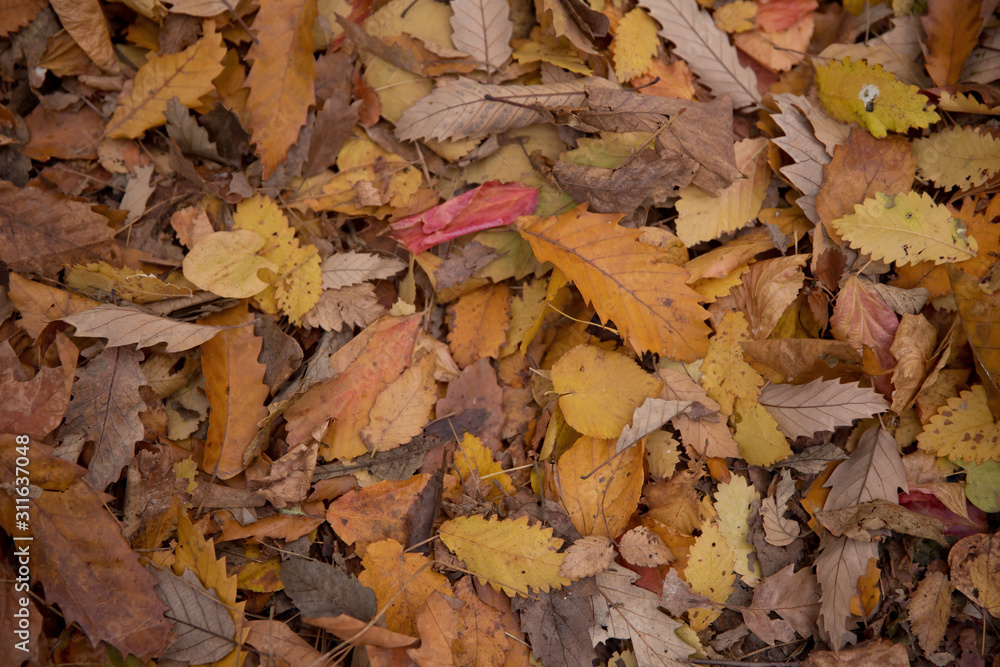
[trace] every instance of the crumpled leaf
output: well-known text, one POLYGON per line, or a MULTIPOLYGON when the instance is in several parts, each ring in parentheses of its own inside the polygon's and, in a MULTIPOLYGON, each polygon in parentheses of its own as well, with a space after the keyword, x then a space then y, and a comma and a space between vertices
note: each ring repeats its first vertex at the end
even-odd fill
POLYGON ((794 564, 790 564, 765 579, 756 587, 751 605, 742 611, 743 618, 750 630, 766 643, 772 645, 778 642, 793 642, 797 633, 800 637, 810 637, 816 632, 820 596, 816 578, 808 567, 794 571, 794 564), (770 617, 772 611, 782 617, 776 620, 770 617))

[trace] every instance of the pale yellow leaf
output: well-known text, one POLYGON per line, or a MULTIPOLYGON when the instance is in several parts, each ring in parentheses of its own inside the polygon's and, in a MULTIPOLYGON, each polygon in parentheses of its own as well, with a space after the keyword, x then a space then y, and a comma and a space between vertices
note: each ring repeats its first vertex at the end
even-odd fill
MULTIPOLYGON (((706 523, 702 528, 702 534, 697 538, 688 555, 688 562, 682 574, 694 592, 698 593, 719 604, 724 603, 732 592, 738 577, 733 570, 734 554, 716 523, 706 523)), ((704 630, 720 615, 719 611, 701 608, 688 610, 690 626, 696 631, 704 630)))
POLYGON ((262 270, 276 271, 279 265, 258 254, 264 247, 267 240, 255 232, 244 230, 214 232, 201 239, 184 258, 183 267, 184 276, 201 289, 229 298, 246 298, 264 291, 270 285, 260 279, 258 274, 262 270))
POLYGON ((976 384, 968 391, 962 391, 959 397, 949 399, 926 424, 924 431, 917 436, 917 444, 920 449, 937 455, 981 464, 987 461, 1000 461, 1000 431, 991 414, 987 401, 987 394, 982 384, 976 384))
POLYGON ((956 126, 947 128, 928 137, 915 139, 912 143, 912 149, 921 177, 932 181, 939 187, 965 190, 983 185, 1000 169, 1000 140, 987 133, 979 133, 975 127, 956 126))
POLYGON ((761 568, 755 549, 748 541, 751 512, 760 498, 756 490, 748 484, 742 476, 734 475, 729 483, 720 483, 715 494, 715 508, 719 515, 719 529, 734 553, 734 571, 741 576, 743 583, 752 588, 758 584, 762 576, 761 568))
POLYGON ((606 536, 593 535, 582 537, 574 542, 566 551, 566 558, 560 570, 560 575, 574 580, 592 576, 604 571, 611 565, 615 555, 614 543, 606 536))

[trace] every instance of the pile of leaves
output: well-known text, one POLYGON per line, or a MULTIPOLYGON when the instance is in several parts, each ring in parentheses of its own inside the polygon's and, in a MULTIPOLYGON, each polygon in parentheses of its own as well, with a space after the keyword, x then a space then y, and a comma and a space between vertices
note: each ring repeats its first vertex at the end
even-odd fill
MULTIPOLYGON (((749 663, 999 665, 1000 569, 1000 271, 1000 129, 1000 31, 995 0, 906 1, 704 0, 0 0, 0 485, 0 525, 9 537, 0 564, 4 609, 27 608, 29 640, 5 664, 610 666, 749 663), (28 565, 14 550, 30 544, 28 565)), ((26 625, 5 613, 1 625, 5 643, 26 625)))

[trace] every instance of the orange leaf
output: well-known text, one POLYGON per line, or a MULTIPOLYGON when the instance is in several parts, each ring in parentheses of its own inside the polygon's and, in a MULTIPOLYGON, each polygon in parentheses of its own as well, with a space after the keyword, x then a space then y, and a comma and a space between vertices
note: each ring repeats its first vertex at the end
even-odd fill
POLYGON ((510 315, 509 291, 505 282, 481 288, 463 296, 453 305, 448 308, 451 326, 448 336, 449 347, 455 360, 462 369, 481 359, 497 357, 501 347, 505 344, 510 315))
POLYGON ((685 270, 670 263, 668 251, 639 242, 640 231, 621 227, 617 224, 622 216, 590 213, 579 207, 565 214, 543 218, 527 216, 518 219, 516 224, 521 235, 529 241, 539 261, 551 261, 569 277, 603 320, 612 320, 624 337, 640 353, 647 350, 682 361, 693 361, 705 355, 709 330, 704 321, 708 313, 698 304, 700 296, 685 284, 689 276, 685 270))
POLYGON ((370 544, 361 563, 365 570, 357 577, 360 582, 374 591, 378 602, 379 609, 387 608, 385 617, 387 628, 394 632, 418 636, 417 617, 427 599, 436 591, 450 596, 452 592, 447 579, 430 567, 434 561, 420 554, 404 553, 402 544, 390 539, 370 544))
POLYGON ((289 444, 298 444, 310 436, 323 439, 319 455, 327 459, 356 457, 368 451, 358 432, 369 423, 369 414, 379 394, 404 371, 410 361, 422 318, 416 315, 405 317, 384 317, 366 329, 333 355, 329 365, 340 373, 313 386, 286 411, 289 444), (327 428, 330 419, 337 421, 327 428))
POLYGON ((254 23, 257 38, 246 57, 254 62, 245 84, 250 90, 246 103, 247 125, 261 154, 264 178, 268 178, 285 158, 289 148, 297 141, 299 132, 306 120, 308 107, 315 102, 314 85, 315 68, 313 27, 317 17, 317 0, 262 0, 254 23))
POLYGON ((123 90, 118 107, 105 129, 106 136, 136 138, 146 130, 164 124, 167 105, 172 98, 177 97, 180 103, 190 108, 197 105, 201 96, 210 93, 214 88, 212 80, 223 71, 222 59, 227 50, 221 36, 214 29, 214 23, 207 22, 203 37, 197 42, 181 52, 150 58, 137 72, 132 88, 123 90))
POLYGON ((576 441, 570 449, 559 458, 557 465, 557 484, 561 502, 578 531, 583 535, 597 535, 617 538, 625 529, 632 514, 637 508, 643 481, 644 446, 638 445, 630 448, 603 467, 598 467, 615 454, 613 441, 597 439, 585 436, 576 441), (581 478, 590 474, 586 480, 581 478))
POLYGON ((388 480, 381 481, 359 490, 349 492, 332 503, 326 513, 326 519, 340 538, 349 545, 357 543, 356 553, 363 555, 368 544, 382 540, 391 539, 405 544, 408 531, 407 516, 410 508, 426 486, 430 475, 414 475, 408 479, 400 481, 388 480))
POLYGON ((978 42, 979 34, 983 26, 982 7, 981 0, 928 0, 928 15, 920 19, 926 35, 926 69, 931 78, 937 86, 948 86, 958 83, 966 60, 978 42))
POLYGON ((202 323, 223 326, 233 326, 202 345, 202 364, 211 410, 209 414, 209 427, 202 468, 222 479, 233 477, 243 470, 243 454, 258 431, 258 422, 266 417, 268 412, 264 404, 269 394, 269 387, 263 382, 266 367, 257 361, 263 343, 262 339, 254 335, 252 326, 242 326, 253 322, 254 318, 248 311, 245 300, 238 306, 205 318, 202 323))

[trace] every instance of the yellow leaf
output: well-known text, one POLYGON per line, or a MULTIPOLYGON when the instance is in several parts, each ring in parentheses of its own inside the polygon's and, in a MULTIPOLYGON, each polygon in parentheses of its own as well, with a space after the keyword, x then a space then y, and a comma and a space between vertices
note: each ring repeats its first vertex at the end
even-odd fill
POLYGON ((441 525, 439 533, 442 542, 457 556, 465 562, 469 570, 482 581, 486 581, 496 590, 511 596, 517 594, 528 596, 531 590, 546 592, 569 585, 571 581, 559 574, 565 557, 565 553, 557 553, 563 541, 552 536, 552 529, 539 525, 529 526, 527 516, 514 520, 487 519, 481 516, 473 515, 450 520, 441 525))
POLYGON ((312 245, 301 246, 285 215, 269 197, 258 194, 240 202, 233 216, 234 228, 255 232, 265 241, 263 257, 277 265, 267 289, 256 295, 257 301, 266 312, 276 312, 279 308, 295 325, 318 302, 321 290, 322 274, 318 250, 312 245))
POLYGON ((643 471, 644 447, 640 444, 628 449, 605 465, 614 453, 614 442, 584 436, 578 440, 557 461, 557 484, 561 503, 578 531, 583 535, 595 535, 617 538, 626 528, 630 517, 637 508, 644 478, 643 471))
POLYGON ((924 431, 917 436, 917 444, 920 449, 936 455, 981 464, 987 461, 1000 461, 1000 429, 994 421, 987 403, 987 396, 983 385, 979 384, 961 393, 959 397, 949 399, 946 406, 941 407, 926 425, 924 431))
MULTIPOLYGON (((715 523, 708 523, 702 527, 702 533, 695 541, 689 552, 687 565, 682 574, 693 592, 700 594, 719 604, 725 603, 732 591, 737 578, 732 569, 734 554, 715 523)), ((705 630, 721 613, 710 609, 698 608, 688 610, 690 627, 696 631, 705 630)))
POLYGON ((763 377, 744 360, 742 344, 752 340, 749 333, 749 326, 743 314, 731 310, 724 317, 711 341, 702 366, 701 384, 711 398, 719 403, 721 412, 727 415, 733 414, 735 400, 739 398, 755 400, 764 382, 763 377))
POLYGON ((547 279, 535 279, 524 285, 520 295, 513 298, 510 303, 511 311, 510 326, 506 336, 506 342, 501 352, 501 356, 505 357, 516 352, 520 346, 526 348, 524 344, 529 334, 535 328, 535 323, 546 311, 547 279))
POLYGON ((456 362, 462 369, 481 359, 498 357, 501 348, 506 340, 506 333, 510 325, 509 289, 504 282, 483 287, 463 296, 455 303, 447 308, 452 327, 447 335, 449 347, 456 362))
POLYGON ((912 143, 912 149, 921 177, 932 181, 939 187, 965 190, 983 185, 1000 169, 1000 140, 987 133, 979 133, 976 128, 955 126, 933 134, 926 138, 915 139, 912 143))
POLYGON ((928 194, 911 191, 895 195, 880 193, 855 206, 855 213, 833 221, 834 228, 852 246, 873 257, 901 265, 923 261, 932 261, 936 264, 962 261, 973 257, 979 248, 976 239, 967 236, 964 222, 952 216, 947 207, 935 203, 928 194))
POLYGON ((741 398, 736 401, 736 409, 739 419, 736 423, 736 430, 734 438, 738 444, 741 457, 751 465, 768 466, 789 456, 792 452, 784 435, 779 431, 776 421, 757 400, 741 398))
POLYGON ((246 103, 247 126, 262 157, 263 177, 268 178, 284 160, 290 147, 297 141, 300 129, 305 123, 309 106, 315 102, 314 87, 314 73, 315 69, 313 28, 317 17, 317 0, 261 0, 260 9, 252 25, 256 30, 256 38, 247 55, 253 63, 245 83, 249 91, 246 103))
POLYGON ((463 481, 476 480, 471 487, 480 491, 487 500, 496 500, 505 496, 513 494, 515 490, 509 474, 505 473, 501 465, 493 459, 492 451, 482 444, 481 440, 470 433, 465 433, 458 452, 454 455, 454 464, 456 472, 463 481))
POLYGON ((582 206, 564 214, 543 218, 523 216, 515 222, 519 232, 529 241, 539 261, 551 261, 575 284, 585 299, 592 304, 602 320, 611 320, 637 352, 652 351, 664 356, 692 362, 705 354, 709 330, 703 321, 708 315, 698 302, 700 298, 686 283, 689 273, 670 262, 670 252, 638 241, 641 231, 620 227, 617 223, 623 216, 588 213, 582 206))
MULTIPOLYGON (((245 639, 249 629, 245 628, 244 617, 245 601, 237 603, 237 575, 228 575, 224 556, 217 559, 213 540, 205 538, 187 516, 186 512, 182 510, 178 513, 177 534, 177 546, 175 550, 175 558, 172 568, 176 575, 181 576, 186 568, 192 570, 205 588, 214 591, 231 616, 237 627, 236 638, 237 642, 245 639)), ((212 664, 219 667, 235 667, 242 662, 243 650, 237 645, 226 657, 212 664)))
POLYGON ((748 541, 751 514, 759 503, 761 497, 754 488, 741 476, 735 474, 729 483, 720 483, 716 492, 714 505, 719 517, 719 529, 734 552, 733 569, 739 574, 746 585, 753 587, 760 582, 762 575, 761 565, 756 556, 756 549, 748 541), (753 554, 752 567, 750 558, 753 554))
POLYGON ((852 63, 850 57, 842 61, 833 61, 817 67, 816 78, 819 89, 819 98, 831 115, 844 122, 856 122, 878 138, 885 137, 888 129, 895 132, 905 132, 912 128, 923 128, 941 119, 935 111, 925 109, 929 99, 918 93, 918 87, 905 84, 878 65, 869 65, 864 62, 852 63))
POLYGON ((581 434, 608 439, 617 438, 632 419, 633 414, 646 398, 657 396, 664 385, 623 354, 581 344, 568 352, 553 365, 551 377, 555 391, 560 395, 559 403, 568 424, 581 434))
POLYGON ((737 0, 716 9, 713 16, 716 25, 719 29, 731 34, 747 32, 754 29, 754 20, 757 14, 757 4, 749 0, 737 0))
POLYGON ((67 286, 84 291, 102 290, 106 292, 112 292, 121 297, 134 303, 145 304, 182 296, 192 296, 194 292, 188 287, 183 287, 165 282, 154 275, 142 272, 127 266, 117 268, 105 262, 99 262, 67 267, 64 281, 67 286))
POLYGON ((431 411, 437 400, 437 386, 433 376, 435 365, 435 354, 426 354, 418 363, 405 371, 379 394, 369 415, 369 424, 359 432, 367 447, 373 451, 387 451, 404 444, 421 433, 430 420, 431 411))
POLYGON ((431 568, 433 561, 421 554, 403 552, 400 542, 390 539, 373 543, 368 546, 362 561, 363 570, 358 577, 359 582, 374 591, 380 609, 386 608, 386 626, 391 631, 418 637, 416 618, 428 598, 435 590, 449 596, 453 593, 447 579, 431 568))
POLYGON ((657 53, 660 43, 657 25, 643 9, 637 7, 626 14, 620 21, 611 46, 614 55, 615 73, 620 81, 628 81, 646 72, 657 53))
POLYGON ((200 96, 210 93, 214 89, 212 80, 223 71, 222 59, 226 52, 226 48, 220 35, 214 31, 214 22, 205 22, 205 33, 199 41, 181 52, 151 58, 138 70, 131 90, 123 95, 105 131, 106 136, 114 138, 136 138, 148 129, 166 123, 165 114, 169 100, 176 97, 187 107, 197 106, 200 96))
POLYGON ((747 178, 735 182, 718 193, 709 193, 696 186, 688 186, 680 190, 680 198, 676 204, 678 214, 677 225, 677 236, 689 247, 701 242, 714 239, 728 232, 735 231, 756 220, 770 181, 770 169, 767 162, 767 139, 743 139, 735 145, 736 165, 747 178))
POLYGON ((303 204, 317 211, 331 210, 356 215, 371 214, 381 218, 386 217, 396 209, 408 205, 421 186, 423 179, 419 168, 408 164, 403 158, 382 148, 362 133, 346 140, 338 155, 337 162, 338 173, 329 175, 329 179, 322 186, 321 193, 305 200, 303 204))
POLYGON ((546 62, 571 72, 588 76, 594 72, 582 62, 580 53, 564 37, 556 38, 545 35, 539 37, 544 41, 527 41, 519 46, 513 53, 514 59, 519 63, 546 62))
POLYGON ((265 246, 266 240, 252 231, 239 230, 215 232, 201 239, 183 259, 183 276, 200 288, 226 298, 247 298, 259 293, 268 287, 268 283, 261 281, 257 274, 262 270, 276 271, 279 266, 257 253, 265 246))
POLYGON ((680 459, 679 442, 667 432, 662 430, 648 434, 646 444, 647 460, 650 473, 659 477, 668 478, 673 474, 680 459))

